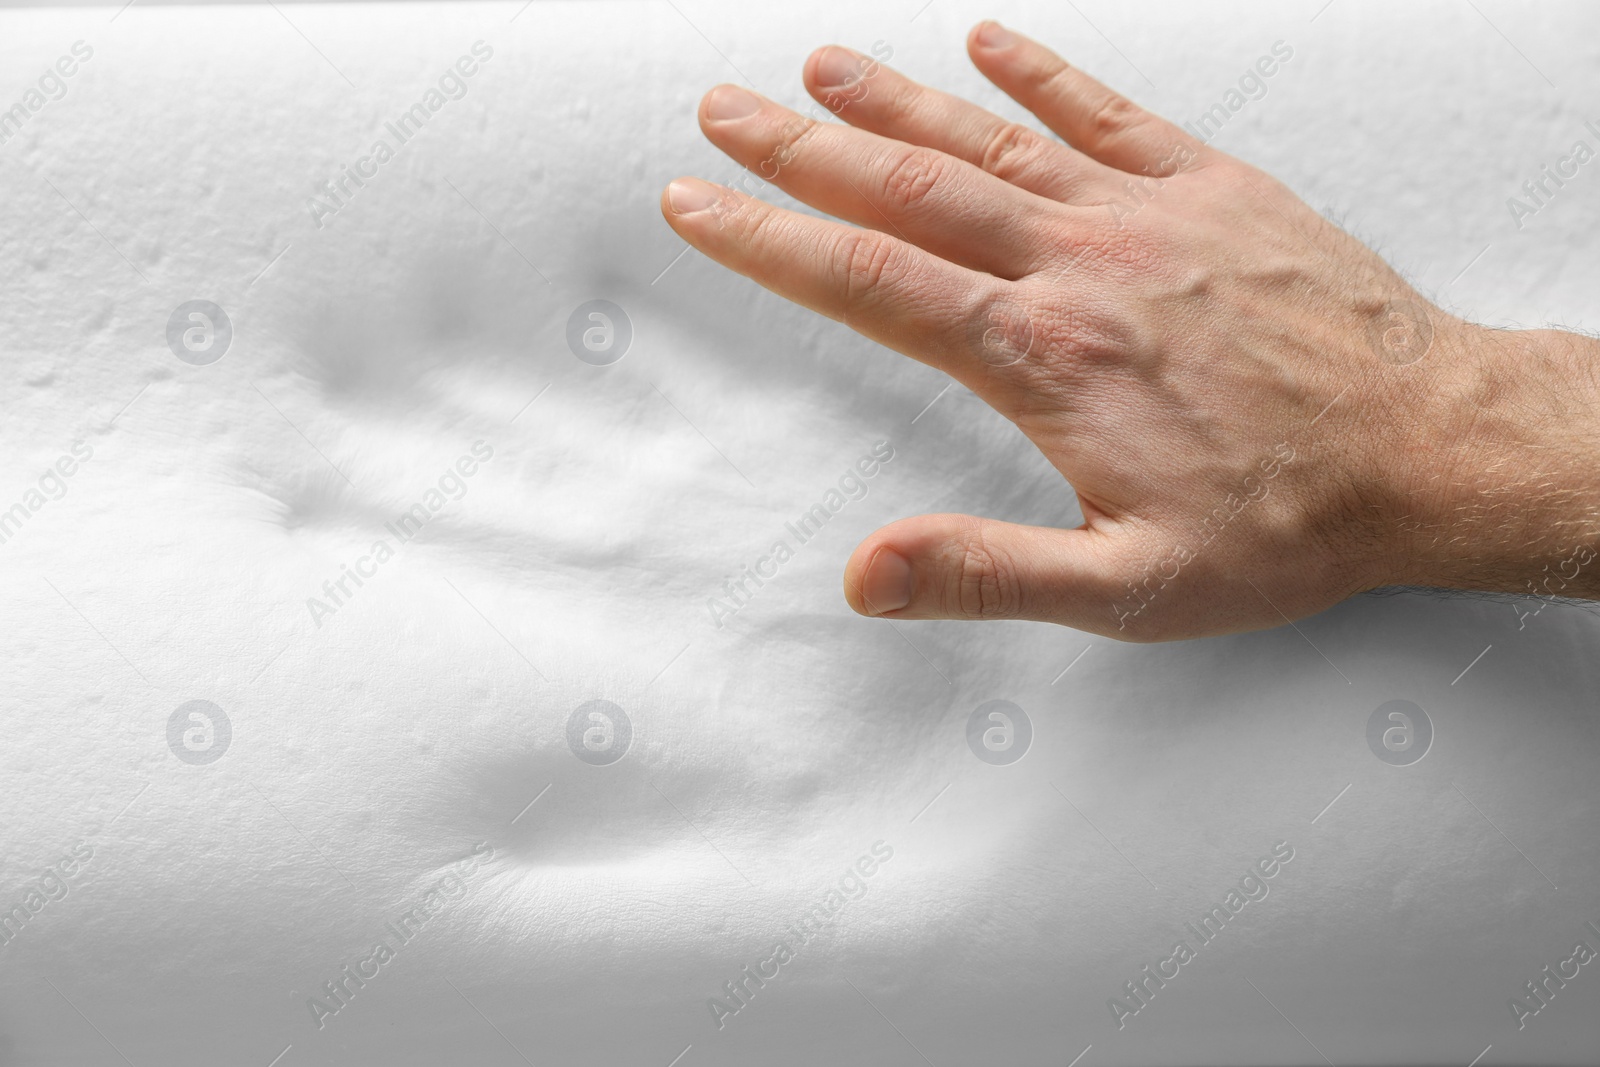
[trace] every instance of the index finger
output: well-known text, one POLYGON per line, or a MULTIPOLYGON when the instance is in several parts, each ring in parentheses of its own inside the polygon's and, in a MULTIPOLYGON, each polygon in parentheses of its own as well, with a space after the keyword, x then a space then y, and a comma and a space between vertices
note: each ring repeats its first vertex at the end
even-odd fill
POLYGON ((778 208, 740 192, 694 178, 679 178, 670 183, 662 197, 662 213, 676 232, 704 254, 783 297, 844 323, 870 339, 971 382, 982 378, 984 367, 1005 364, 986 355, 981 338, 995 339, 993 326, 984 326, 1011 303, 1011 283, 946 261, 894 236, 778 208))

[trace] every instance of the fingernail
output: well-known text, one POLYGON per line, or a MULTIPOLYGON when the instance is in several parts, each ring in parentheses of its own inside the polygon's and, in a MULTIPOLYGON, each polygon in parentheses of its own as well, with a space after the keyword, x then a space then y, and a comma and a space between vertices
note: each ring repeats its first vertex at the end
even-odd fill
POLYGON ((670 183, 667 190, 669 203, 674 213, 680 215, 685 215, 707 210, 719 201, 722 192, 721 187, 696 179, 676 179, 670 183))
POLYGON ((706 117, 713 121, 730 121, 745 118, 755 113, 762 103, 757 96, 739 87, 731 85, 722 85, 713 90, 707 99, 705 107, 706 117))
POLYGON ((981 23, 977 31, 976 40, 980 46, 990 49, 1001 49, 1009 47, 1016 42, 1016 37, 995 21, 986 21, 981 23))
POLYGON ((860 57, 840 47, 830 46, 819 56, 815 73, 816 82, 819 88, 828 88, 847 87, 854 84, 860 77, 862 70, 862 63, 860 57))
POLYGON ((862 598, 870 614, 879 615, 903 608, 910 602, 912 594, 912 571, 908 560, 889 548, 880 548, 870 561, 862 580, 862 598))

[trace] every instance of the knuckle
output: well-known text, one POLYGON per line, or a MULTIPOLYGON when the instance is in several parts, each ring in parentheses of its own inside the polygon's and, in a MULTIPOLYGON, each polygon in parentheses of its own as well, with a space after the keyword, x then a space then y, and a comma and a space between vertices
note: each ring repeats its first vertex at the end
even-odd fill
POLYGON ((893 128, 910 123, 920 117, 927 105, 925 94, 917 87, 891 77, 887 79, 876 96, 877 121, 882 122, 884 128, 893 128))
POLYGON ((1019 290, 995 289, 981 294, 966 311, 967 344, 972 353, 990 368, 998 369, 1011 367, 1038 353, 1040 337, 1036 329, 1036 313, 1019 290))
POLYGON ((780 246, 783 242, 783 236, 780 231, 783 223, 782 217, 777 212, 761 209, 758 202, 752 198, 741 198, 729 204, 723 212, 720 221, 732 228, 739 244, 757 252, 780 246))
POLYGON ((1141 108, 1126 97, 1116 93, 1109 93, 1096 104, 1089 117, 1088 129, 1095 138, 1112 137, 1125 132, 1139 122, 1143 113, 1141 108))
POLYGON ((1026 356, 997 370, 1008 387, 1002 411, 1026 429, 1053 426, 1062 410, 1082 405, 1086 391, 1098 396, 1115 374, 1125 372, 1137 362, 1141 333, 1129 318, 1112 310, 1090 306, 1067 307, 1037 300, 1019 305, 1027 316, 1026 335, 1029 346, 1026 356))
POLYGON ((894 277, 895 247, 891 241, 872 231, 859 231, 843 237, 844 245, 839 257, 845 268, 845 296, 847 308, 852 308, 870 298, 884 282, 894 277))
POLYGON ((982 154, 981 165, 985 171, 1005 179, 1021 170, 1023 161, 1035 153, 1043 140, 1038 134, 1019 123, 1005 123, 992 134, 982 154))
POLYGON ((887 206, 894 212, 903 213, 913 211, 925 202, 947 175, 946 156, 924 148, 911 148, 897 154, 886 169, 882 187, 882 194, 887 206))
POLYGON ((778 128, 775 134, 770 154, 757 165, 758 172, 762 178, 769 181, 774 179, 780 170, 796 158, 804 142, 814 134, 819 125, 817 120, 801 115, 794 115, 778 128))
POLYGON ((957 550, 961 554, 952 571, 954 583, 948 594, 950 602, 945 606, 953 616, 969 619, 990 619, 1014 617, 1021 608, 1021 597, 1015 569, 1007 558, 987 543, 979 525, 957 550))
POLYGON ((1064 61, 1056 59, 1037 71, 1031 79, 1035 93, 1065 97, 1071 95, 1073 89, 1074 73, 1072 66, 1064 61))

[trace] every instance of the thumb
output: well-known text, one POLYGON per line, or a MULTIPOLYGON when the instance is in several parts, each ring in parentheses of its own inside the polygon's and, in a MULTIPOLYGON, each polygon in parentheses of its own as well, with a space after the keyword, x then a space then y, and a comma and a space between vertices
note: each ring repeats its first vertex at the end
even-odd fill
POLYGON ((897 619, 1021 619, 1054 622, 1103 633, 1114 622, 1115 573, 1105 535, 1086 529, 1062 529, 1012 524, 965 515, 933 514, 900 520, 878 530, 859 545, 846 566, 844 585, 847 602, 859 614, 897 619))

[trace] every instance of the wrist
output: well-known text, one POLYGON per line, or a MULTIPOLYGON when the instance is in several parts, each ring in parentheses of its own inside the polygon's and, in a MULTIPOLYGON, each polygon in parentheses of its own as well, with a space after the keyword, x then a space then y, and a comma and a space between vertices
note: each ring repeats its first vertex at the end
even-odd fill
POLYGON ((1451 319, 1438 346, 1408 388, 1422 411, 1396 464, 1403 470, 1395 513, 1388 516, 1388 583, 1600 600, 1600 342, 1558 330, 1499 331, 1451 319))

